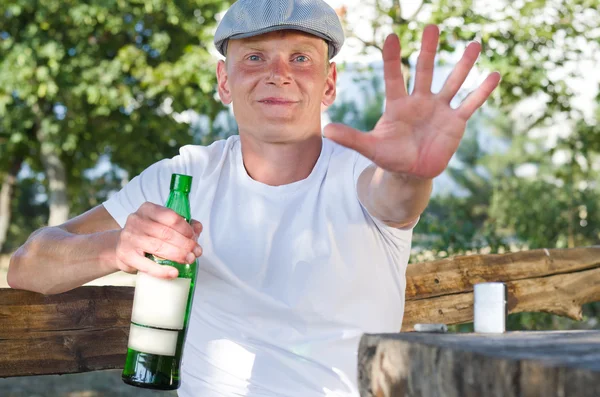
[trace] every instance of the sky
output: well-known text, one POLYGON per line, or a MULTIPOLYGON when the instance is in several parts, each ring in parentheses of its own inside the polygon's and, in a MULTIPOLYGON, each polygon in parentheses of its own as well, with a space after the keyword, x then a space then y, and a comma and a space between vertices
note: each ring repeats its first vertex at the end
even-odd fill
MULTIPOLYGON (((374 19, 375 15, 374 0, 325 0, 325 2, 335 9, 345 6, 347 9, 347 14, 348 22, 356 33, 362 38, 368 40, 372 40, 370 25, 370 21, 374 19)), ((381 56, 378 52, 374 51, 367 55, 359 54, 362 46, 361 43, 354 39, 347 39, 340 53, 335 60, 339 62, 369 62, 381 60, 381 56)), ((421 3, 421 0, 402 0, 402 10, 403 16, 410 16, 417 10, 421 3)), ((391 28, 386 33, 391 33, 391 28)), ((385 26, 381 29, 385 32, 385 26)))

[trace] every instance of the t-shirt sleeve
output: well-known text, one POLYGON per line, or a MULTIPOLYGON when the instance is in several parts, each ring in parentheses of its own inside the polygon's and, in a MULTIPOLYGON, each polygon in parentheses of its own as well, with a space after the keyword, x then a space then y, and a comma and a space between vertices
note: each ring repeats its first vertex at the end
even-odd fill
POLYGON ((140 174, 135 177, 118 192, 109 197, 109 199, 102 204, 121 227, 124 227, 128 216, 139 208, 143 203, 148 202, 160 205, 164 205, 168 197, 171 177, 172 173, 180 173, 187 174, 188 172, 184 158, 181 154, 170 159, 165 159, 151 165, 140 174))
MULTIPOLYGON (((412 234, 412 231, 419 221, 420 217, 412 224, 403 228, 396 228, 388 225, 383 222, 371 214, 370 213, 362 202, 358 199, 363 209, 363 210, 373 221, 382 233, 388 234, 394 237, 406 238, 412 234)), ((362 172, 369 166, 373 164, 373 162, 356 151, 355 155, 354 170, 353 172, 355 188, 358 196, 357 183, 362 172)))

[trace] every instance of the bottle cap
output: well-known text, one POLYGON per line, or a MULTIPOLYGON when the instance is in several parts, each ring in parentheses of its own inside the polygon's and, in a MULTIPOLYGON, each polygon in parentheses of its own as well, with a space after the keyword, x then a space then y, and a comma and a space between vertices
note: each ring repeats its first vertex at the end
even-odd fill
POLYGON ((170 186, 170 190, 174 190, 186 193, 189 193, 191 189, 192 177, 188 175, 174 173, 172 176, 170 186))

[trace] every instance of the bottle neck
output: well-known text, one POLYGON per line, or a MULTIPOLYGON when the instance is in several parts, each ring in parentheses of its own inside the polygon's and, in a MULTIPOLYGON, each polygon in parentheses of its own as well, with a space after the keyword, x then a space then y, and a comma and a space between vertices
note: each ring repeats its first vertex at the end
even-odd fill
POLYGON ((191 214, 188 193, 176 190, 171 190, 169 197, 165 206, 171 209, 181 216, 186 219, 187 222, 190 222, 191 218, 191 214))

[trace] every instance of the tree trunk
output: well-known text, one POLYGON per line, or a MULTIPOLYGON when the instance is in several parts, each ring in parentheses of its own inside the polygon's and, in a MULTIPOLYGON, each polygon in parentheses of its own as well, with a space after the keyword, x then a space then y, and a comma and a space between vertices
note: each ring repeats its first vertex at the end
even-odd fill
POLYGON ((16 182, 16 178, 23 162, 23 158, 18 158, 13 162, 3 180, 0 190, 0 253, 5 244, 11 217, 11 203, 14 192, 14 186, 16 182))
POLYGON ((36 134, 41 146, 41 151, 40 156, 45 172, 46 178, 48 179, 49 199, 49 213, 48 226, 52 226, 62 224, 68 220, 69 211, 69 207, 66 190, 67 186, 67 181, 65 167, 59 156, 53 143, 49 142, 45 133, 38 129, 36 134))

